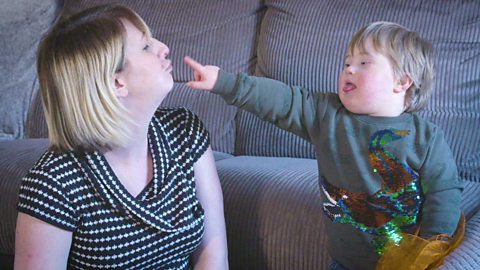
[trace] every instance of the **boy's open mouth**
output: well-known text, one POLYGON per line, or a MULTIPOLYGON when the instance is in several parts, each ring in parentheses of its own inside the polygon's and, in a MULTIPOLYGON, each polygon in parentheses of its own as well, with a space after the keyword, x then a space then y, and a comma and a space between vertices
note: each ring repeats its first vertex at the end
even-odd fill
POLYGON ((356 89, 356 87, 353 83, 349 82, 346 82, 343 88, 344 93, 345 92, 349 92, 352 91, 356 89))

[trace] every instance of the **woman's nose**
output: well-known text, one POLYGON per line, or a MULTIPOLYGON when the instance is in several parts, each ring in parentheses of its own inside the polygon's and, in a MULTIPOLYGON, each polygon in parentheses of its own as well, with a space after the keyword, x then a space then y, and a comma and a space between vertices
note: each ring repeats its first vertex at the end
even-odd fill
POLYGON ((169 50, 168 46, 160 42, 159 41, 158 55, 159 57, 166 58, 169 54, 169 50))

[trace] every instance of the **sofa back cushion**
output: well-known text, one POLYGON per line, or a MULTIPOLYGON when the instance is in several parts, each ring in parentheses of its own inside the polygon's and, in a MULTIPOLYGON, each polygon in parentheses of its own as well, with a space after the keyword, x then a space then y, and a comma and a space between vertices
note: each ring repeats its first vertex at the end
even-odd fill
POLYGON ((36 53, 39 40, 53 22, 61 10, 61 0, 49 0, 39 1, 20 0, 16 1, 3 1, 1 5, 0 14, 0 24, 2 28, 0 32, 0 91, 1 95, 0 102, 0 140, 24 138, 25 133, 25 125, 29 109, 38 87, 36 72, 36 53))
MULTIPOLYGON (((427 1, 343 0, 339 1, 315 0, 298 2, 285 0, 266 0, 267 10, 263 19, 259 38, 257 66, 255 74, 280 80, 288 84, 304 86, 313 92, 337 92, 338 76, 342 68, 345 50, 353 34, 367 23, 380 20, 396 22, 416 31, 433 44, 436 51, 436 79, 432 97, 426 109, 422 110, 421 115, 437 124, 445 131, 445 135, 454 153, 462 179, 480 181, 480 98, 479 94, 480 54, 480 1, 427 1)), ((286 156, 314 158, 312 146, 307 142, 260 120, 249 113, 242 112, 239 121, 238 151, 244 154, 267 156, 286 156)))
MULTIPOLYGON (((234 153, 236 107, 229 106, 221 99, 213 95, 192 90, 187 88, 184 83, 193 78, 193 73, 183 62, 183 57, 189 55, 201 62, 220 66, 226 70, 233 72, 253 72, 256 61, 256 40, 264 8, 261 0, 216 0, 202 1, 188 0, 184 1, 130 0, 119 1, 111 0, 104 1, 94 0, 66 0, 65 12, 66 16, 91 6, 109 3, 118 3, 129 7, 136 11, 146 22, 155 37, 169 46, 171 59, 174 67, 173 76, 176 83, 173 90, 164 101, 162 106, 166 107, 175 106, 184 106, 196 113, 204 122, 211 135, 212 149, 229 153, 234 153)), ((42 137, 36 131, 34 137, 42 137)), ((42 114, 34 114, 33 118, 42 114)), ((44 137, 47 131, 42 131, 44 137)), ((42 120, 35 119, 36 123, 42 120)), ((35 129, 40 126, 36 124, 35 129)))

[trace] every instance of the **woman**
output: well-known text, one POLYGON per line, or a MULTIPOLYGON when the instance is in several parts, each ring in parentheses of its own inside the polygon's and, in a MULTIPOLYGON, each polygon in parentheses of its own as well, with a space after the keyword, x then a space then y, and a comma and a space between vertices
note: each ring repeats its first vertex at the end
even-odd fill
POLYGON ((168 47, 152 37, 148 28, 138 15, 127 7, 109 5, 91 8, 75 15, 53 27, 40 45, 38 60, 40 88, 49 131, 50 147, 23 180, 20 192, 16 237, 15 269, 112 268, 119 269, 228 269, 227 250, 222 194, 207 133, 199 119, 187 109, 158 109, 159 104, 173 87, 172 70, 168 47))

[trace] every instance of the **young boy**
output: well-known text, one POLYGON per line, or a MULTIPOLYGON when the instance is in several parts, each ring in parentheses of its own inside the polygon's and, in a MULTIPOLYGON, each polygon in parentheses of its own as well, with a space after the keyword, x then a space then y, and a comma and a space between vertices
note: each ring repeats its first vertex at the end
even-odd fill
POLYGON ((433 74, 432 46, 414 32, 391 22, 375 22, 359 30, 352 39, 346 54, 344 67, 340 75, 338 93, 310 93, 298 86, 288 86, 279 81, 240 74, 236 76, 227 73, 214 66, 203 66, 187 56, 184 61, 194 70, 195 80, 188 83, 191 88, 209 90, 220 95, 229 103, 254 113, 263 119, 269 121, 310 141, 315 147, 318 162, 324 214, 330 219, 327 223, 328 249, 334 261, 331 267, 337 269, 358 269, 418 267, 441 265, 442 258, 458 243, 462 236, 461 219, 460 202, 462 186, 457 177, 457 170, 451 151, 438 127, 413 113, 424 107, 432 87, 433 74), (421 248, 435 255, 426 260, 418 260, 421 248), (446 251, 442 253, 440 248, 428 244, 436 240, 446 251))

